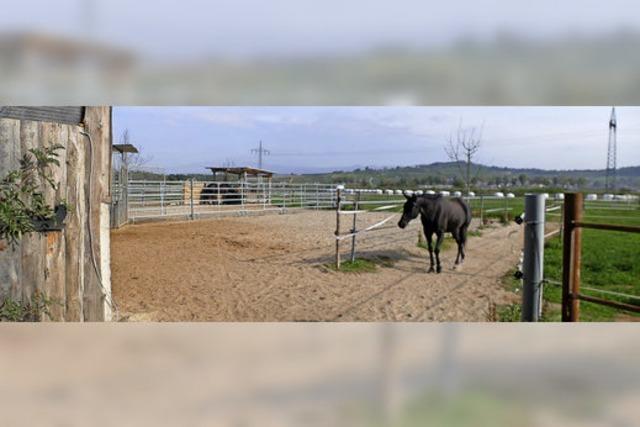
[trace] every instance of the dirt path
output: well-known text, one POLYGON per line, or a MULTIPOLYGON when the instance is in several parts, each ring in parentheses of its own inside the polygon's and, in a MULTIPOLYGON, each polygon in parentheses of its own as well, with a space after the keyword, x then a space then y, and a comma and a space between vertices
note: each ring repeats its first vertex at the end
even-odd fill
MULTIPOLYGON (((333 260, 335 213, 320 211, 286 215, 217 219, 190 222, 158 223, 130 226, 112 233, 112 278, 114 298, 124 316, 132 320, 188 321, 193 320, 226 321, 331 321, 430 320, 483 321, 488 319, 490 305, 514 301, 516 297, 501 286, 499 279, 517 263, 522 239, 521 229, 517 225, 484 229, 481 237, 470 237, 467 260, 462 270, 451 270, 455 254, 453 246, 442 254, 444 271, 439 275, 427 273, 427 251, 416 246, 419 224, 415 221, 403 231, 392 225, 358 241, 358 256, 373 259, 384 257, 394 264, 371 273, 345 273, 333 271, 325 266, 333 260)), ((360 226, 374 223, 389 214, 368 214, 360 221, 360 226)), ((345 257, 350 244, 344 243, 345 257)))

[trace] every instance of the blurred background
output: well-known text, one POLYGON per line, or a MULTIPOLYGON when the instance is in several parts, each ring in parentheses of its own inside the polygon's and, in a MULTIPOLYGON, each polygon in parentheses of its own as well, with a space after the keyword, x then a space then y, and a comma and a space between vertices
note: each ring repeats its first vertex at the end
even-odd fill
POLYGON ((631 0, 506 2, 494 0, 453 0, 445 2, 402 0, 392 2, 284 0, 266 2, 255 0, 198 0, 139 2, 120 0, 27 0, 5 3, 0 14, 0 104, 275 105, 433 105, 636 104, 640 94, 638 71, 640 63, 640 14, 634 13, 637 5, 631 0))
POLYGON ((235 324, 135 324, 122 325, 76 324, 4 324, 0 330, 0 397, 3 425, 102 426, 375 426, 637 426, 637 409, 640 402, 640 344, 633 324, 514 325, 500 324, 261 324, 239 323, 235 324))

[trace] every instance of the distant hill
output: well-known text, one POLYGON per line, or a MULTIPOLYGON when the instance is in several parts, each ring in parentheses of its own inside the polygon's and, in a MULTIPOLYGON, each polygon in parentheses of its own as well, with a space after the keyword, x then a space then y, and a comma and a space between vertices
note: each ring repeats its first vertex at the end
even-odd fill
MULTIPOLYGON (((276 179, 297 182, 344 183, 361 187, 380 188, 416 188, 421 186, 450 187, 462 188, 464 184, 460 170, 461 165, 454 162, 437 162, 424 165, 375 168, 364 167, 346 171, 336 171, 324 173, 290 174, 277 175, 276 179)), ((474 177, 474 188, 510 188, 542 186, 549 188, 567 189, 604 190, 606 171, 590 169, 580 170, 548 170, 532 168, 514 168, 474 164, 472 168, 474 177)), ((635 166, 617 169, 617 187, 622 190, 640 191, 640 166, 635 166)), ((212 179, 210 174, 170 174, 165 176, 157 173, 131 171, 129 176, 133 179, 157 180, 165 178, 169 180, 185 180, 191 178, 206 180, 212 179)))
MULTIPOLYGON (((405 167, 369 168, 361 168, 349 171, 337 171, 321 174, 308 174, 300 175, 299 179, 308 182, 330 182, 335 183, 342 182, 364 186, 382 187, 407 186, 411 187, 428 185, 437 186, 448 186, 459 187, 463 185, 462 179, 463 175, 460 170, 461 165, 454 162, 438 162, 430 164, 405 167)), ((474 164, 472 168, 475 179, 474 187, 529 187, 533 185, 541 185, 549 187, 566 188, 603 189, 605 185, 606 171, 590 169, 580 170, 550 170, 531 168, 514 168, 474 164)), ((635 166, 617 169, 617 187, 621 189, 640 190, 640 166, 635 166)))

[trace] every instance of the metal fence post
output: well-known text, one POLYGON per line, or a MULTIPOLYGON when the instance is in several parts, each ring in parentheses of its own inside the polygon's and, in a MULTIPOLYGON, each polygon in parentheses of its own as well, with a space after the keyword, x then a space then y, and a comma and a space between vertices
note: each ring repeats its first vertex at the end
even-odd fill
MULTIPOLYGON (((352 236, 351 257, 351 263, 355 262, 355 252, 356 240, 356 236, 355 234, 352 236)), ((359 210, 360 192, 357 192, 355 197, 354 210, 355 211, 359 210)), ((353 217, 353 221, 351 233, 356 233, 356 227, 357 213, 354 212, 353 217)))
POLYGON ((190 219, 193 220, 195 219, 194 212, 194 201, 193 182, 193 178, 190 178, 190 219))
POLYGON ((544 236, 545 214, 545 198, 539 194, 527 194, 525 197, 525 225, 523 271, 522 321, 531 322, 535 322, 539 320, 541 305, 544 255, 544 236))
POLYGON ((164 216, 165 212, 164 203, 164 195, 165 187, 164 182, 159 184, 160 186, 160 198, 161 216, 164 216))
POLYGON ((336 229, 335 234, 336 238, 335 245, 335 257, 336 269, 340 270, 340 241, 338 238, 340 235, 340 219, 341 213, 340 215, 341 201, 341 188, 337 186, 336 191, 336 229))
POLYGON ((282 195, 283 207, 283 211, 286 212, 286 207, 287 193, 287 189, 283 184, 282 187, 282 195))
POLYGON ((579 301, 578 297, 580 286, 581 248, 581 228, 575 226, 575 222, 580 221, 582 217, 583 197, 582 193, 566 193, 565 198, 563 248, 562 293, 562 321, 567 321, 574 322, 579 320, 579 301))
POLYGON ((266 190, 266 186, 264 182, 262 182, 262 196, 263 194, 262 203, 263 211, 267 210, 266 209, 267 197, 266 190))
POLYGON ((245 204, 245 183, 243 180, 240 184, 241 192, 241 214, 246 214, 245 209, 246 211, 245 204))

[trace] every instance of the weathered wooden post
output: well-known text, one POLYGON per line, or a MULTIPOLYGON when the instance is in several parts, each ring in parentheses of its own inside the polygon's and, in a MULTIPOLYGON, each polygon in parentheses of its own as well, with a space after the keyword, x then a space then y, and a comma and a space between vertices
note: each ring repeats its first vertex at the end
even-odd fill
POLYGON ((336 269, 340 270, 340 242, 339 238, 340 234, 340 221, 341 213, 340 215, 341 205, 341 192, 342 186, 338 186, 336 189, 336 229, 335 234, 336 238, 335 247, 335 257, 336 269))
POLYGON ((524 219, 525 225, 523 271, 522 321, 529 322, 535 322, 539 320, 541 305, 544 256, 545 197, 540 194, 527 194, 525 197, 525 208, 524 219))
MULTIPOLYGON (((357 212, 359 208, 360 194, 360 192, 357 192, 355 197, 354 208, 353 221, 352 228, 351 232, 356 233, 357 212)), ((355 234, 352 236, 351 257, 351 263, 355 262, 355 252, 356 240, 356 236, 355 234)))
POLYGON ((562 293, 562 321, 574 322, 579 320, 579 301, 578 296, 580 288, 581 246, 581 228, 575 226, 576 222, 581 221, 582 217, 583 195, 580 193, 565 193, 563 249, 562 293))
POLYGON ((195 219, 194 212, 194 205, 193 178, 190 178, 190 219, 193 220, 195 219))
POLYGON ((565 206, 564 201, 562 201, 560 207, 559 227, 559 236, 560 240, 562 240, 564 235, 564 216, 565 206))
POLYGON ((484 224, 483 218, 484 208, 484 196, 481 195, 480 198, 480 226, 481 228, 484 224))

